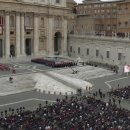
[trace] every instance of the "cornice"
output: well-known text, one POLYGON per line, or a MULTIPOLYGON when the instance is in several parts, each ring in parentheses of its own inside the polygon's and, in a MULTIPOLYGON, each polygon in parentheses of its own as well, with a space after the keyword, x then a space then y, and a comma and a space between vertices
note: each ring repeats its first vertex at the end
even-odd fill
POLYGON ((12 3, 16 4, 27 5, 36 6, 43 7, 52 8, 61 9, 64 10, 62 9, 67 10, 67 7, 58 6, 54 5, 46 4, 35 3, 23 2, 19 0, 13 1, 4 0, 0 0, 0 4, 2 2, 3 3, 7 3, 14 4, 12 3))
MULTIPOLYGON (((92 37, 88 36, 84 35, 85 36, 73 35, 69 35, 69 37, 81 39, 87 39, 95 41, 97 40, 102 41, 107 41, 115 43, 118 43, 125 42, 126 44, 130 44, 130 40, 128 39, 112 38, 106 37, 100 37, 90 36, 92 37)), ((107 45, 107 42, 103 42, 106 43, 107 45)), ((120 44, 116 44, 118 45, 120 44)))

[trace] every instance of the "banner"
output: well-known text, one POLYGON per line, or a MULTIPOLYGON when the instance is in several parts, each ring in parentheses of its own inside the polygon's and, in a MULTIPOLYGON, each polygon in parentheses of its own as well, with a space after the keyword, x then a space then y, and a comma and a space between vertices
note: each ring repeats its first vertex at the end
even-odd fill
POLYGON ((130 65, 125 65, 124 68, 124 72, 126 73, 130 72, 130 65))

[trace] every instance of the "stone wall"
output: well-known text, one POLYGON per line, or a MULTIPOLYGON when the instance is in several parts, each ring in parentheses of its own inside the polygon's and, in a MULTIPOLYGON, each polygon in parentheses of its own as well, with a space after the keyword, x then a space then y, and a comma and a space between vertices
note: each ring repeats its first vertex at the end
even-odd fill
POLYGON ((107 37, 91 36, 72 35, 71 35, 69 35, 68 38, 68 53, 70 57, 72 57, 76 58, 80 57, 85 61, 94 61, 103 63, 107 63, 113 65, 119 65, 130 64, 130 39, 124 39, 107 37), (96 56, 96 50, 100 50, 98 52, 98 56, 96 56), (109 51, 109 58, 107 58, 107 51, 109 51), (89 50, 89 54, 87 54, 87 49, 89 50), (121 55, 119 54, 120 52, 121 54, 121 55), (78 51, 79 48, 79 53, 78 51))

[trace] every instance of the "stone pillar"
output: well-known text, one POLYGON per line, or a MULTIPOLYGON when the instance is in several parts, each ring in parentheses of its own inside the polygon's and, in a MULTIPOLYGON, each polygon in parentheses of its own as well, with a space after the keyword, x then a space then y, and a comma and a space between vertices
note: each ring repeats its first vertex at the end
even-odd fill
POLYGON ((127 38, 127 32, 125 32, 125 38, 127 38))
POLYGON ((20 46, 21 48, 20 43, 20 13, 17 13, 16 16, 16 56, 19 57, 20 55, 20 51, 21 50, 20 46))
POLYGON ((64 2, 63 5, 65 8, 66 6, 66 2, 67 4, 66 0, 62 1, 64 2))
POLYGON ((117 33, 115 31, 115 37, 117 37, 117 33))
POLYGON ((25 34, 24 27, 24 14, 22 14, 21 17, 21 53, 24 57, 25 53, 25 41, 24 32, 25 34))
POLYGON ((67 51, 67 18, 64 18, 64 22, 63 27, 64 32, 63 35, 65 35, 61 37, 63 37, 62 44, 62 55, 66 55, 65 56, 68 54, 67 51))
POLYGON ((9 58, 10 54, 10 30, 9 17, 9 12, 6 12, 5 17, 5 57, 8 58, 9 58))
POLYGON ((38 54, 39 50, 39 18, 37 14, 35 14, 34 17, 34 55, 36 56, 38 54))
POLYGON ((48 50, 48 54, 50 55, 53 55, 54 53, 54 41, 53 28, 53 17, 49 16, 48 21, 48 48, 47 46, 48 50))

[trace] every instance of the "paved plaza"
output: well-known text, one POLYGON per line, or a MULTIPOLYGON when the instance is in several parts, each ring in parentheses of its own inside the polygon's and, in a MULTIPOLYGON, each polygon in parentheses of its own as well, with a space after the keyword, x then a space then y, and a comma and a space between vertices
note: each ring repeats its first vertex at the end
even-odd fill
MULTIPOLYGON (((56 77, 54 76, 59 74, 65 76, 69 78, 73 78, 83 80, 81 81, 86 81, 90 82, 93 86, 91 91, 97 91, 100 89, 106 93, 107 92, 111 90, 111 88, 116 89, 119 83, 120 87, 128 86, 130 84, 129 75, 118 75, 111 71, 103 68, 91 66, 79 66, 68 68, 69 67, 63 68, 53 68, 42 65, 29 62, 20 62, 16 63, 12 63, 8 64, 11 68, 12 67, 16 69, 16 73, 14 74, 8 71, 0 72, 0 111, 7 109, 10 107, 15 108, 23 106, 27 109, 35 109, 40 103, 44 105, 47 99, 50 103, 54 103, 57 98, 62 98, 65 96, 59 94, 57 95, 53 93, 53 94, 46 93, 42 92, 37 92, 35 89, 36 82, 35 82, 33 77, 37 74, 41 74, 46 75, 56 80, 57 84, 64 84, 60 86, 63 87, 65 86, 70 88, 76 90, 76 85, 72 84, 71 82, 63 81, 63 79, 56 76, 56 77), (13 83, 9 83, 9 76, 13 77, 13 83), (74 74, 73 75, 73 71, 78 71, 78 73, 74 74)), ((129 105, 129 101, 124 101, 122 102, 122 106, 128 109, 130 109, 129 105)), ((52 86, 48 89, 52 90, 52 86)), ((64 88, 62 88, 63 90, 64 92, 64 88)), ((44 78, 43 81, 44 83, 44 78)))

